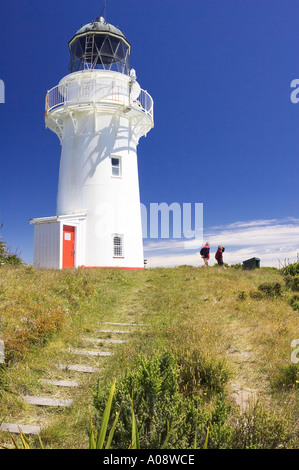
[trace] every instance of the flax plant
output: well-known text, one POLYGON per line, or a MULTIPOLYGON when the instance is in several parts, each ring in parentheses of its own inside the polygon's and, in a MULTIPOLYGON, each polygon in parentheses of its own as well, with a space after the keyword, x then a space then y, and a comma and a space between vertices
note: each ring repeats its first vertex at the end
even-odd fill
MULTIPOLYGON (((91 412, 89 418, 89 449, 103 449, 107 431, 107 429, 111 412, 111 408, 113 397, 114 396, 116 379, 114 377, 113 382, 107 402, 103 415, 100 428, 96 436, 93 428, 92 421, 91 412)), ((119 417, 120 412, 120 408, 115 418, 106 443, 105 449, 110 449, 117 422, 119 417)))

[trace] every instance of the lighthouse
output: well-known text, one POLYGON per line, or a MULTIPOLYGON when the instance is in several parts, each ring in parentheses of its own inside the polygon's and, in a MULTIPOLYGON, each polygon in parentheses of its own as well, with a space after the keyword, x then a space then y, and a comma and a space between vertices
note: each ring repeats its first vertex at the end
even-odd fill
POLYGON ((135 70, 129 67, 131 45, 119 28, 107 23, 102 16, 79 29, 69 41, 70 59, 69 74, 62 78, 59 83, 47 92, 45 102, 45 125, 58 136, 61 146, 56 216, 31 219, 30 223, 34 225, 34 266, 38 268, 59 269, 83 266, 92 267, 144 268, 144 264, 137 155, 137 146, 141 137, 146 135, 153 126, 153 101, 148 92, 142 89, 137 81, 135 70))

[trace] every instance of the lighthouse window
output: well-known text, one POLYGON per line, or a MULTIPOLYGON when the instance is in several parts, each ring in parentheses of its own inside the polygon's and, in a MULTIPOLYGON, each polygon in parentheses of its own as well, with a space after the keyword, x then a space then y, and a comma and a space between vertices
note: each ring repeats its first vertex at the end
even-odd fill
POLYGON ((123 236, 121 235, 115 235, 113 238, 113 256, 116 257, 123 257, 123 236))
POLYGON ((112 177, 121 177, 121 161, 120 157, 111 157, 112 177))
POLYGON ((86 33, 82 33, 72 39, 70 46, 71 60, 70 65, 70 69, 72 72, 89 69, 95 69, 114 70, 123 73, 129 74, 129 62, 130 46, 124 38, 116 37, 97 31, 86 31, 86 33))

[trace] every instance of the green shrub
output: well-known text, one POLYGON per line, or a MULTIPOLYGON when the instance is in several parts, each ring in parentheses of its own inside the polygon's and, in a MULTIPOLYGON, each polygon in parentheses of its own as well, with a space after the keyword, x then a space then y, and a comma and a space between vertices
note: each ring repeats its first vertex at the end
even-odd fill
POLYGON ((291 298, 290 302, 289 302, 293 309, 297 311, 299 310, 299 294, 294 294, 291 298))
POLYGON ((5 263, 7 265, 15 266, 19 266, 23 264, 23 262, 21 258, 19 257, 17 253, 11 253, 6 256, 5 263))
POLYGON ((240 263, 236 263, 238 264, 233 264, 232 263, 231 268, 239 270, 243 269, 242 268, 242 264, 240 263))
POLYGON ((179 385, 180 391, 185 394, 193 395, 205 393, 203 394, 210 396, 221 393, 224 393, 224 388, 230 377, 230 372, 224 360, 219 360, 216 356, 211 357, 198 353, 198 351, 191 352, 184 350, 178 359, 179 369, 180 367, 179 385))
MULTIPOLYGON (((221 446, 225 447, 230 434, 229 427, 225 422, 230 408, 225 401, 224 397, 219 395, 215 406, 209 409, 198 395, 182 393, 183 384, 180 377, 180 368, 173 354, 168 351, 160 354, 156 354, 149 358, 143 355, 139 355, 131 371, 117 382, 111 412, 115 416, 117 412, 121 410, 115 431, 113 444, 114 448, 128 448, 131 439, 132 405, 132 399, 134 404, 134 411, 138 425, 139 442, 142 449, 177 448, 184 449, 193 448, 195 442, 202 448, 205 442, 208 428, 210 432, 209 447, 221 446)), ((109 386, 95 397, 95 406, 99 416, 102 416, 109 390, 109 386)))
POLYGON ((299 274, 299 263, 294 263, 287 266, 286 266, 280 270, 281 273, 286 276, 287 275, 295 276, 299 274))
POLYGON ((250 298, 254 299, 255 300, 259 300, 264 299, 265 295, 263 292, 259 291, 250 291, 249 294, 250 298))
MULTIPOLYGON (((177 358, 171 352, 155 353, 151 358, 142 355, 138 356, 130 371, 117 381, 111 408, 111 421, 107 429, 114 432, 112 445, 113 449, 128 449, 132 440, 132 420, 134 416, 138 439, 139 449, 189 449, 193 448, 228 449, 269 449, 288 446, 290 438, 288 431, 289 422, 271 407, 265 408, 257 403, 246 408, 245 412, 240 413, 238 408, 232 407, 224 393, 216 393, 209 399, 201 397, 198 389, 199 365, 201 358, 191 354, 185 361, 177 358), (111 423, 116 416, 117 423, 114 428, 111 423), (132 401, 134 405, 134 414, 132 410, 132 401)), ((224 369, 220 362, 213 368, 209 361, 202 366, 208 375, 219 377, 215 379, 216 388, 211 376, 208 381, 210 386, 216 390, 223 388, 223 384, 227 379, 227 373, 223 373, 224 369)), ((110 385, 103 389, 99 388, 95 403, 98 418, 96 422, 99 428, 110 391, 110 385)))
MULTIPOLYGON (((264 283, 263 283, 258 286, 258 290, 254 290, 249 292, 249 296, 253 299, 257 300, 261 300, 265 298, 265 297, 272 298, 280 297, 282 295, 282 291, 283 287, 281 283, 277 282, 266 282, 264 283)), ((239 294, 239 299, 241 299, 240 296, 239 294)))
MULTIPOLYGON (((8 247, 6 242, 0 238, 0 268, 2 264, 3 265, 11 265, 15 266, 22 265, 23 263, 22 259, 20 257, 17 253, 11 253, 8 247)), ((0 230, 1 230, 3 226, 3 222, 0 226, 0 230)))
POLYGON ((19 266, 23 264, 23 262, 19 255, 16 253, 10 253, 6 252, 6 253, 2 250, 4 249, 0 247, 0 252, 1 250, 0 257, 0 266, 2 265, 19 266))
POLYGON ((299 363, 292 363, 285 365, 278 365, 277 372, 273 374, 272 385, 274 388, 283 389, 298 388, 299 380, 299 363))
POLYGON ((242 301, 246 300, 248 294, 244 291, 240 291, 238 294, 237 299, 242 301))
POLYGON ((210 423, 209 428, 209 448, 219 449, 224 448, 230 448, 231 437, 233 432, 233 428, 229 418, 230 416, 231 406, 227 403, 224 394, 219 394, 216 402, 214 410, 212 411, 210 423))
POLYGON ((296 275, 294 276, 289 275, 285 277, 285 283, 287 288, 295 292, 299 292, 299 275, 296 275))
POLYGON ((267 283, 263 283, 258 286, 259 291, 263 292, 267 297, 277 297, 281 296, 282 292, 282 284, 278 282, 265 282, 267 283))

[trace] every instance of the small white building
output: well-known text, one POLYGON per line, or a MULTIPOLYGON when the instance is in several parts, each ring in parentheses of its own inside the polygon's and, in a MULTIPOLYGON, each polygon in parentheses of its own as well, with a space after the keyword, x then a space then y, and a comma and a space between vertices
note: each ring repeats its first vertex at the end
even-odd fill
POLYGON ((69 42, 71 58, 70 67, 71 73, 61 79, 58 85, 47 92, 45 118, 46 126, 58 135, 62 147, 60 163, 56 216, 32 219, 30 223, 34 225, 34 266, 38 268, 58 269, 82 266, 90 267, 144 268, 137 156, 137 147, 140 138, 153 127, 153 101, 149 94, 140 88, 134 70, 129 68, 130 45, 121 31, 101 18, 82 27, 69 42))

